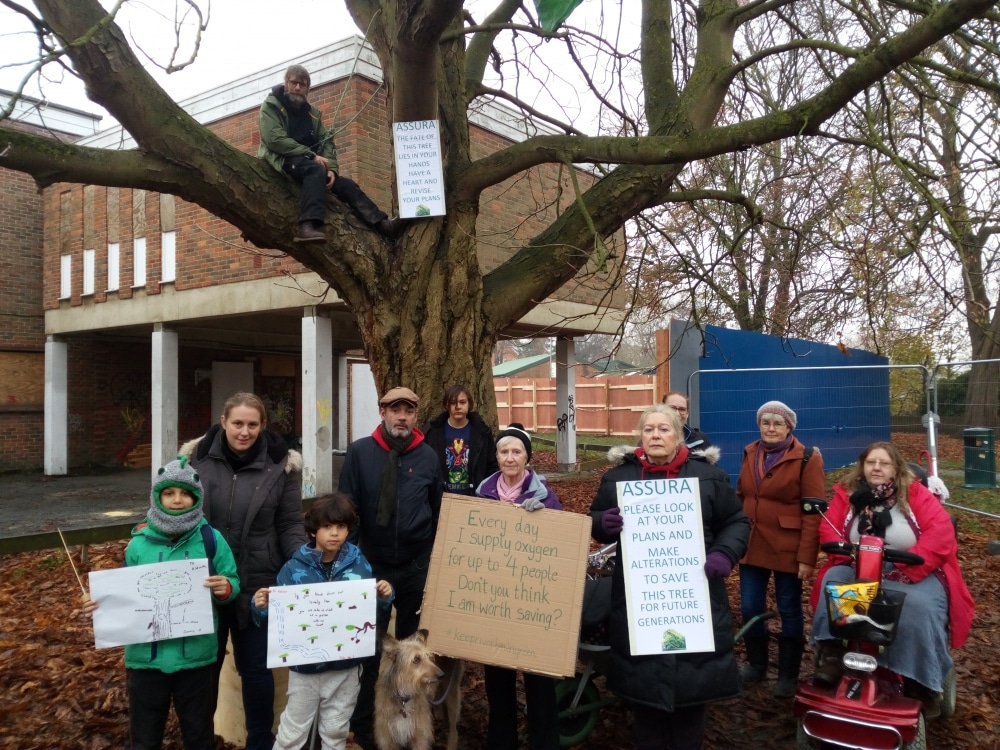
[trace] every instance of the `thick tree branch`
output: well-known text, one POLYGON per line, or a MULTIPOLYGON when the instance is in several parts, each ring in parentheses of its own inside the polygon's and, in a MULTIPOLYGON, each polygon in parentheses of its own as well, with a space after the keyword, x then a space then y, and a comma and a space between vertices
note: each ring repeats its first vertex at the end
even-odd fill
POLYGON ((818 133, 821 125, 859 93, 971 19, 979 16, 993 5, 993 0, 956 0, 939 7, 929 16, 870 52, 860 57, 819 93, 785 110, 733 125, 671 136, 624 139, 609 137, 580 138, 561 136, 537 136, 474 162, 455 187, 461 194, 477 194, 487 187, 528 168, 546 163, 610 163, 655 165, 676 164, 725 153, 751 145, 759 145, 795 135, 818 133))
MULTIPOLYGON (((816 133, 824 122, 845 106, 853 97, 964 24, 990 10, 995 0, 955 0, 936 7, 923 19, 856 60, 819 93, 783 111, 727 127, 689 131, 679 135, 622 140, 601 138, 583 139, 566 136, 535 137, 470 165, 457 185, 459 194, 477 194, 486 187, 529 167, 546 162, 581 163, 608 162, 639 166, 620 166, 583 196, 583 207, 610 232, 617 230, 630 217, 661 200, 684 163, 796 135, 816 133)), ((579 208, 574 206, 508 261, 485 277, 486 309, 502 325, 516 319, 575 275, 592 255, 595 242, 579 208)), ((706 88, 693 74, 688 88, 693 98, 706 88)), ((709 82, 720 70, 708 58, 704 64, 715 68, 705 74, 709 82)), ((712 99, 717 93, 710 91, 705 96, 712 99)), ((700 113, 707 117, 709 107, 700 113)))
POLYGON ((117 187, 137 188, 165 192, 173 191, 177 183, 184 180, 188 173, 179 166, 156 156, 137 151, 112 151, 72 145, 54 139, 36 136, 26 132, 0 127, 0 166, 30 174, 40 189, 59 182, 79 182, 117 187))
POLYGON ((463 34, 472 33, 472 37, 468 44, 466 51, 465 78, 472 84, 473 89, 483 84, 485 69, 498 34, 512 21, 514 15, 522 5, 521 0, 502 0, 481 25, 461 30, 463 34))

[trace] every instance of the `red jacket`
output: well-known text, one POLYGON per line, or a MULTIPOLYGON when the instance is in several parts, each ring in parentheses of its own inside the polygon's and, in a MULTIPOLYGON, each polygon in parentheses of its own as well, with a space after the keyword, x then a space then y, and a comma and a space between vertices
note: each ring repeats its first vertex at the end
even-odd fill
POLYGON ((742 502, 744 511, 751 521, 752 527, 747 553, 739 562, 778 571, 797 574, 800 563, 814 567, 817 561, 819 516, 802 515, 799 500, 804 497, 825 497, 825 480, 822 456, 815 450, 807 463, 803 464, 804 446, 796 438, 782 457, 762 479, 758 487, 755 480, 753 463, 760 440, 746 446, 736 491, 742 502))
MULTIPOLYGON (((957 541, 951 519, 941 502, 919 482, 913 482, 909 488, 910 524, 917 536, 917 543, 908 550, 923 557, 925 561, 921 566, 896 564, 897 568, 913 581, 918 582, 940 569, 944 575, 949 606, 950 646, 957 649, 965 643, 973 620, 975 605, 962 575, 957 556, 957 541)), ((846 539, 855 517, 848 493, 839 483, 834 488, 834 497, 827 514, 832 526, 842 530, 846 539)), ((841 537, 828 525, 824 523, 820 525, 820 542, 838 541, 841 537)), ((846 563, 848 558, 834 554, 820 571, 817 580, 821 582, 827 570, 834 565, 846 563)), ((822 585, 815 585, 812 591, 812 603, 814 611, 818 604, 822 585)))

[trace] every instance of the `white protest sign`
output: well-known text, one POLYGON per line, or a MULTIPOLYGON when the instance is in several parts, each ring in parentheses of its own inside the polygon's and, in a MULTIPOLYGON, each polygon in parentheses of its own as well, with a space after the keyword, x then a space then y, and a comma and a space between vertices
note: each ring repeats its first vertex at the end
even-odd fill
POLYGON ((89 572, 90 596, 99 606, 92 614, 96 648, 103 648, 164 640, 214 632, 211 592, 203 583, 209 574, 207 559, 191 559, 124 567, 111 570, 89 572))
POLYGON ((398 122, 393 124, 394 151, 395 155, 400 218, 412 218, 446 214, 443 173, 438 122, 434 120, 398 122))
POLYGON ((362 579, 287 586, 273 586, 269 588, 267 667, 271 668, 350 659, 375 655, 376 599, 375 579, 362 579))
POLYGON ((618 502, 622 512, 624 524, 620 539, 632 656, 670 653, 711 652, 715 649, 708 581, 704 573, 705 552, 698 478, 678 479, 653 479, 617 483, 618 502))

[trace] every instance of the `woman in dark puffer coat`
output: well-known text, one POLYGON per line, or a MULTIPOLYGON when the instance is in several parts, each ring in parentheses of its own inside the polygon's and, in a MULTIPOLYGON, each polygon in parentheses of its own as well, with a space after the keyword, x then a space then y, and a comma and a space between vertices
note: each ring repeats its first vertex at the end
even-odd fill
POLYGON ((200 477, 205 492, 204 503, 205 519, 226 538, 236 560, 242 590, 236 602, 219 609, 219 657, 216 670, 221 671, 227 640, 232 637, 234 658, 241 680, 247 732, 246 750, 271 750, 272 744, 274 681, 267 664, 267 629, 253 626, 250 610, 254 591, 275 584, 278 571, 306 541, 302 513, 301 480, 302 459, 298 452, 288 449, 280 435, 266 431, 266 408, 256 395, 238 392, 226 401, 219 425, 213 426, 206 435, 183 444, 180 454, 189 456, 200 477))
POLYGON ((625 580, 620 546, 612 584, 612 609, 608 627, 611 648, 608 686, 632 702, 636 750, 696 750, 703 747, 706 703, 739 695, 740 686, 734 653, 734 628, 724 579, 746 550, 750 526, 725 472, 709 461, 718 457, 717 448, 702 452, 689 451, 682 442, 683 428, 675 411, 661 403, 644 410, 637 427, 642 447, 611 449, 609 457, 622 463, 605 474, 590 509, 594 539, 604 543, 618 541, 623 522, 617 498, 617 483, 645 479, 698 478, 699 484, 708 581, 715 646, 715 652, 638 656, 630 655, 629 634, 630 615, 626 608, 625 580))

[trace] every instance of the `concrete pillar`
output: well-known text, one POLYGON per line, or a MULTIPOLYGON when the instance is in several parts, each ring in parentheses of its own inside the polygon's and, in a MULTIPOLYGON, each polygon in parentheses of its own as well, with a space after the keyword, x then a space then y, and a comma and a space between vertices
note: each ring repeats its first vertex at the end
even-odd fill
POLYGON ((302 493, 304 498, 316 497, 333 492, 333 413, 332 328, 330 317, 315 307, 305 307, 302 322, 302 393, 303 415, 302 451, 304 460, 302 493))
POLYGON ((155 479, 158 469, 177 457, 178 444, 178 333, 160 323, 155 323, 151 338, 151 475, 155 479))
POLYGON ((54 336, 47 336, 45 345, 44 426, 43 466, 45 475, 66 475, 68 470, 68 344, 54 336))
POLYGON ((350 441, 348 425, 349 403, 349 363, 346 354, 340 354, 337 358, 337 380, 336 439, 336 447, 340 450, 346 450, 350 441))
POLYGON ((576 376, 575 343, 572 338, 557 338, 556 345, 556 408, 557 418, 556 423, 557 431, 556 442, 557 464, 560 472, 576 471, 576 401, 575 384, 576 376))

